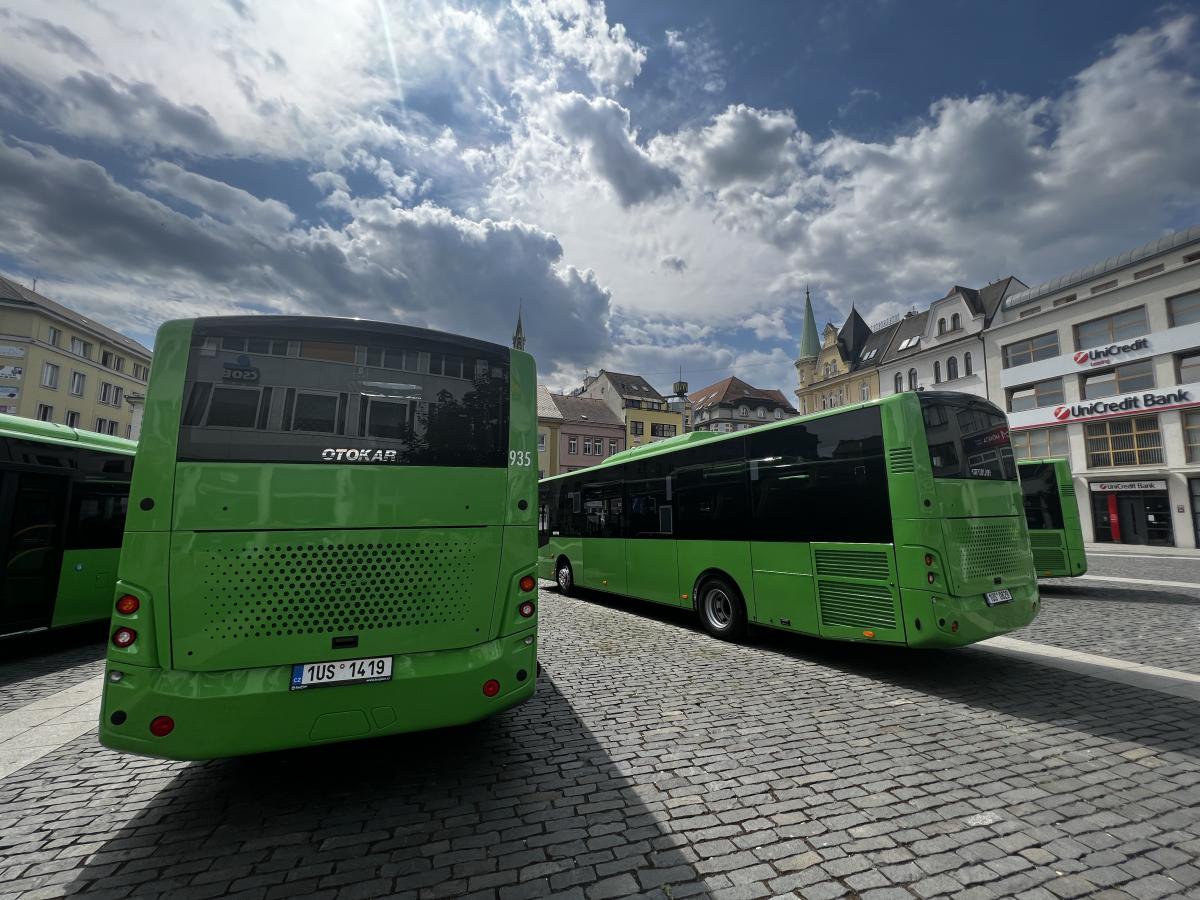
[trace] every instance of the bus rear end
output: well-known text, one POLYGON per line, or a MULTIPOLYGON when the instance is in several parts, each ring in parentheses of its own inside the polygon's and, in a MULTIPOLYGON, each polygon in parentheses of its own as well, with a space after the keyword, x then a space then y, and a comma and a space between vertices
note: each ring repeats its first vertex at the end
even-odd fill
POLYGON ((1036 570, 1040 577, 1071 577, 1086 574, 1087 563, 1081 524, 1069 463, 1065 458, 1020 460, 1018 465, 1031 548, 1036 570))
POLYGON ((532 696, 536 674, 535 491, 536 377, 530 356, 497 345, 401 326, 336 319, 237 317, 167 323, 159 330, 119 573, 101 724, 101 742, 116 749, 177 759, 213 758, 459 724, 488 716, 532 696))
POLYGON ((895 518, 897 558, 908 642, 911 646, 960 646, 1024 627, 1036 616, 1039 602, 1036 577, 1015 462, 1009 441, 1007 420, 1002 411, 988 401, 972 395, 946 392, 923 392, 906 399, 905 404, 919 409, 893 419, 898 427, 889 438, 893 514, 895 518), (912 478, 894 478, 901 465, 912 478))

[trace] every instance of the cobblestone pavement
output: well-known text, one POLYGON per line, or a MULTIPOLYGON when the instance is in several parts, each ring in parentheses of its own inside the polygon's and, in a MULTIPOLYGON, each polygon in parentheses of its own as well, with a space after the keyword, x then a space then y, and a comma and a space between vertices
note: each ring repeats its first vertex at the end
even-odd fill
POLYGON ((854 897, 869 900, 920 897, 1200 897, 1200 704, 980 650, 914 653, 757 633, 747 645, 726 645, 697 632, 683 613, 616 598, 569 599, 543 591, 542 677, 534 700, 489 722, 433 733, 202 764, 169 763, 110 754, 88 734, 0 781, 0 896, 158 896, 196 900, 209 897, 577 897, 854 897))
POLYGON ((0 640, 0 716, 103 672, 105 650, 103 642, 108 625, 77 627, 65 632, 28 635, 0 640))
POLYGON ((1193 558, 1170 559, 1091 557, 1088 572, 1097 579, 1049 579, 1041 582, 1042 608, 1036 621, 1013 637, 1115 658, 1200 674, 1200 552, 1193 558), (1152 584, 1136 585, 1124 582, 1103 582, 1105 576, 1196 584, 1194 588, 1166 587, 1152 584))

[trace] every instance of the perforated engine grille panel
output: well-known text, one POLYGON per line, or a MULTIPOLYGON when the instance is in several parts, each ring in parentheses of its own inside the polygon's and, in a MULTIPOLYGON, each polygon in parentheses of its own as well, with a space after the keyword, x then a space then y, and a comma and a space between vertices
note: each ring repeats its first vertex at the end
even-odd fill
POLYGON ((1028 543, 1016 518, 944 519, 952 573, 960 587, 971 582, 992 582, 995 577, 1005 579, 1031 576, 1031 563, 1028 543))
POLYGON ((482 641, 490 620, 498 563, 498 536, 483 527, 376 531, 177 534, 172 563, 172 611, 176 634, 176 661, 184 667, 209 668, 208 662, 220 666, 315 661, 329 657, 333 638, 356 639, 358 651, 370 647, 386 652, 408 652, 465 646, 482 641))

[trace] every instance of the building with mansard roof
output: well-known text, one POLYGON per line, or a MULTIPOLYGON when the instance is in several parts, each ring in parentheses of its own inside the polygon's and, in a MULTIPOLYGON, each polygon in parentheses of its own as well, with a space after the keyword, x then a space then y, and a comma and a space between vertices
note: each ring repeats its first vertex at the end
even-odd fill
POLYGON ((693 429, 720 432, 730 432, 796 415, 797 411, 778 389, 757 389, 736 377, 732 376, 688 395, 691 405, 693 420, 693 429))
POLYGON ((880 369, 880 394, 885 396, 908 390, 933 389, 963 392, 988 397, 987 358, 984 352, 984 332, 1004 298, 1028 288, 1018 279, 1010 275, 978 290, 958 285, 952 286, 945 296, 932 302, 927 310, 909 315, 902 319, 880 369))

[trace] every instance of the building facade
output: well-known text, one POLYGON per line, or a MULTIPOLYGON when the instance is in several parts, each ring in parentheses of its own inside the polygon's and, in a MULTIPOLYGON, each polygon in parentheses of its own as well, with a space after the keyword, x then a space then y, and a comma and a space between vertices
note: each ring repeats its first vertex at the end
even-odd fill
POLYGON ((626 448, 626 423, 603 400, 571 395, 550 395, 561 416, 561 425, 558 441, 559 452, 558 472, 565 473, 596 465, 604 459, 626 448))
POLYGON ((887 396, 909 390, 942 390, 969 393, 982 397, 988 397, 987 362, 984 340, 984 332, 1003 299, 1028 287, 1014 277, 1010 276, 978 290, 956 285, 942 298, 934 301, 926 311, 905 316, 899 323, 896 338, 886 352, 880 371, 880 395, 887 396))
POLYGON ((634 447, 683 434, 683 413, 669 408, 668 401, 641 376, 602 371, 598 375, 587 377, 582 388, 575 392, 577 396, 601 400, 626 424, 626 447, 634 447))
POLYGON ((553 396, 544 385, 538 384, 537 392, 538 437, 537 439, 538 479, 560 474, 559 438, 563 421, 563 417, 554 401, 553 396))
POLYGON ((145 392, 152 356, 146 347, 9 279, 0 276, 0 412, 28 417, 126 438, 133 434, 133 410, 125 401, 126 395, 145 392))
POLYGON ((735 377, 731 376, 716 383, 694 392, 689 395, 693 418, 693 429, 719 432, 730 432, 797 415, 796 410, 779 390, 767 390, 756 388, 735 377))
POLYGON ((810 297, 806 288, 805 317, 801 337, 799 354, 794 363, 797 373, 796 393, 800 415, 807 414, 879 397, 878 360, 867 358, 866 344, 872 336, 871 329, 853 307, 841 330, 827 322, 818 339, 810 297))
POLYGON ((1159 239, 1129 252, 1005 298, 984 336, 988 366, 989 397, 1008 412, 1014 449, 1019 457, 1064 456, 1070 458, 1085 538, 1091 541, 1196 547, 1200 538, 1200 226, 1159 239))

